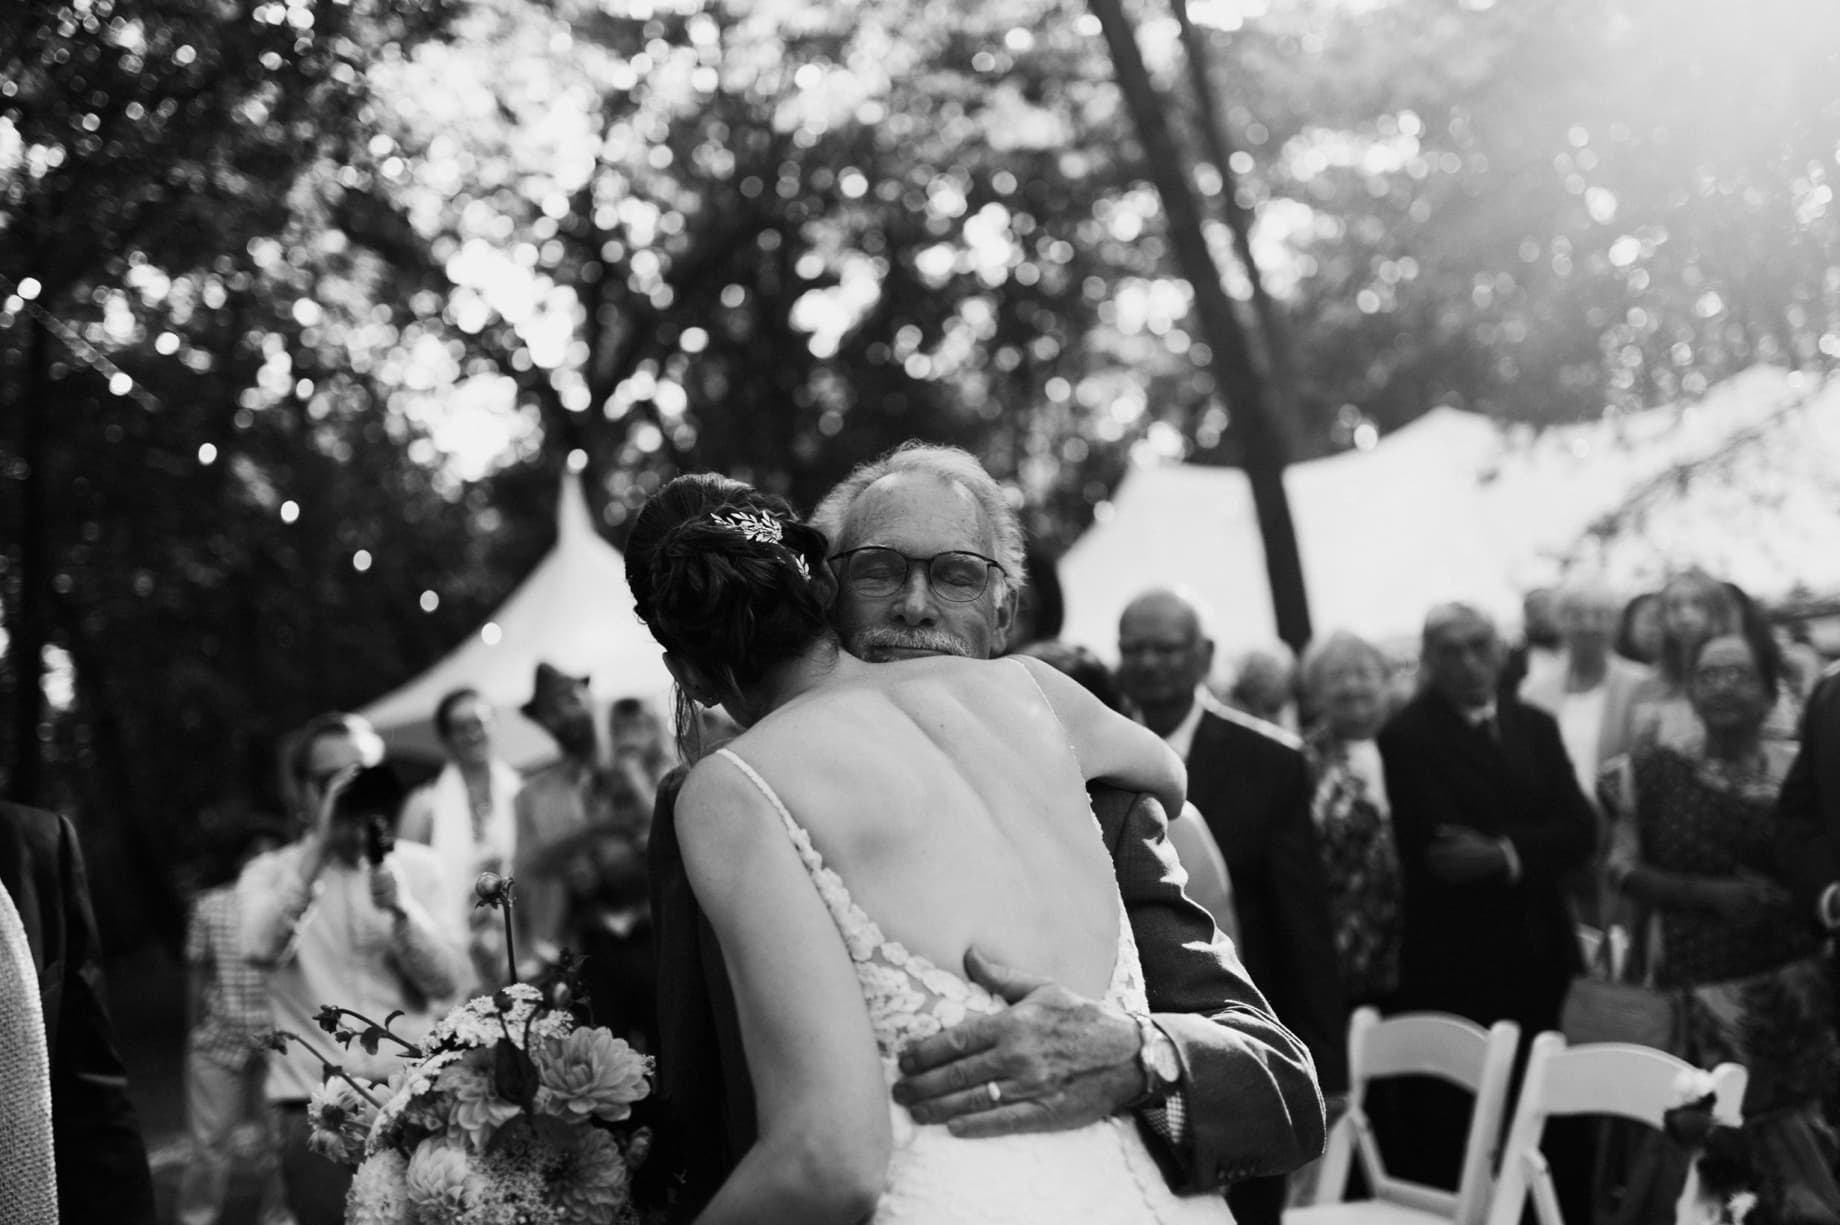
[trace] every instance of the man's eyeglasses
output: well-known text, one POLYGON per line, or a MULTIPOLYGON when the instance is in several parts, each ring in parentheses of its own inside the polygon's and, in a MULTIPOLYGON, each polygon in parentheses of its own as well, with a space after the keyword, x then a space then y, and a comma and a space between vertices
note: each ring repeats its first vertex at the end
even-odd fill
POLYGON ((1730 665, 1709 665, 1695 669, 1694 677, 1700 685, 1716 685, 1730 687, 1758 684, 1762 680, 1756 669, 1747 665, 1734 664, 1730 665))
POLYGON ((842 584, 855 594, 873 598, 893 596, 905 588, 912 564, 925 566, 929 587, 940 599, 957 603, 975 601, 987 591, 992 570, 1007 575, 1001 564, 991 558, 968 551, 947 551, 925 558, 911 558, 893 549, 880 546, 867 546, 835 555, 830 558, 842 584))

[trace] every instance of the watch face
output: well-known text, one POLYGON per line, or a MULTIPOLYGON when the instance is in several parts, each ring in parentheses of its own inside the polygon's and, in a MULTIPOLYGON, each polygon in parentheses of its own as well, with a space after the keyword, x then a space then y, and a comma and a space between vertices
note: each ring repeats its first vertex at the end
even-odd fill
POLYGON ((1156 1074, 1168 1082, 1175 1083, 1181 1080, 1181 1059, 1176 1058, 1176 1052, 1158 1043, 1156 1055, 1156 1074))
POLYGON ((1151 1052, 1151 1063, 1158 1077, 1166 1082, 1173 1083, 1180 1079, 1180 1060, 1172 1042, 1166 1038, 1155 1043, 1151 1052))

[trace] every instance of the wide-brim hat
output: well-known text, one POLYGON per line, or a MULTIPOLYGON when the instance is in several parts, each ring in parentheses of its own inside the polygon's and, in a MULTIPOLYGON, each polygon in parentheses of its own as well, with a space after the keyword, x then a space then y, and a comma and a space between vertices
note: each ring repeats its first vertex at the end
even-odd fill
POLYGON ((568 675, 547 662, 539 662, 536 667, 531 698, 520 708, 521 714, 536 722, 538 708, 548 699, 589 684, 589 677, 568 675))

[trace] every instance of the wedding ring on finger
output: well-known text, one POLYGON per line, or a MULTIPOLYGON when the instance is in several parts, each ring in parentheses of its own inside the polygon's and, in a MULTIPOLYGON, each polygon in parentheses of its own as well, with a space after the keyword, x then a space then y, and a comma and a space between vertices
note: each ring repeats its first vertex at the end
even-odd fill
POLYGON ((1000 1086, 996 1081, 986 1082, 986 1087, 989 1107, 994 1109, 1001 1103, 1003 1094, 1000 1086))

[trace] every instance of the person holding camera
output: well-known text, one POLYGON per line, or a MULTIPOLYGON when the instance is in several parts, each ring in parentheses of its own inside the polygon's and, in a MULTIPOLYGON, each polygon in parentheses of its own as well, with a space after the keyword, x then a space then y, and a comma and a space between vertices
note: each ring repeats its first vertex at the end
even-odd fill
POLYGON ((411 1042, 421 1039, 441 1013, 437 1005, 456 992, 461 980, 466 933, 451 920, 442 900, 449 894, 439 858, 429 847, 412 843, 391 846, 393 821, 403 798, 402 785, 382 762, 382 741, 361 717, 340 713, 319 718, 300 732, 286 760, 307 830, 297 841, 251 860, 238 882, 243 952, 264 970, 276 1026, 303 1038, 269 1061, 264 1092, 277 1115, 282 1172, 288 1205, 300 1225, 338 1225, 351 1172, 308 1150, 307 1101, 321 1084, 323 1063, 335 1061, 355 1076, 384 1080, 399 1062, 387 1045, 371 1056, 356 1043, 341 1051, 314 1021, 320 1009, 331 1003, 379 1021, 400 1009, 392 1030, 411 1042))

